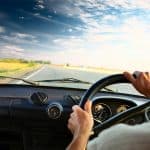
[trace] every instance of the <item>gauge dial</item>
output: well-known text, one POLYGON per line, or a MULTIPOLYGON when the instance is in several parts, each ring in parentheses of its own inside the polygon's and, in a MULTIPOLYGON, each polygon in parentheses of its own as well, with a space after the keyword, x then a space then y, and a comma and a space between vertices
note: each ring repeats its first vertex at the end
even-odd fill
POLYGON ((95 119, 100 121, 101 122, 102 122, 110 118, 112 114, 111 110, 109 106, 103 103, 99 103, 95 105, 92 107, 93 116, 95 119))
POLYGON ((130 107, 127 105, 121 105, 117 108, 116 112, 117 110, 117 113, 120 113, 125 111, 130 107))

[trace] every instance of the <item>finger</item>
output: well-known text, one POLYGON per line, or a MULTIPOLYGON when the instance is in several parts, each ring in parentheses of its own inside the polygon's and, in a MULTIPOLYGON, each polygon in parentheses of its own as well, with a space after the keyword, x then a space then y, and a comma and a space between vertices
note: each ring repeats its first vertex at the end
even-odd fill
POLYGON ((68 123, 67 125, 68 129, 70 129, 71 119, 70 120, 69 118, 68 123))
POLYGON ((71 132, 73 135, 73 128, 71 124, 69 122, 67 126, 68 128, 71 132))
POLYGON ((150 73, 149 72, 145 72, 145 73, 149 79, 150 76, 150 73))
POLYGON ((71 132, 73 135, 74 129, 74 122, 72 118, 71 117, 68 121, 67 128, 68 126, 68 128, 71 132))
POLYGON ((133 75, 136 79, 139 78, 139 77, 142 72, 138 71, 135 71, 133 74, 133 75))
POLYGON ((139 87, 144 87, 145 85, 145 81, 144 83, 145 79, 145 76, 147 76, 143 73, 141 73, 138 78, 138 81, 136 82, 139 82, 139 87))
POLYGON ((90 114, 92 114, 92 109, 91 111, 92 107, 92 102, 89 100, 88 100, 85 105, 84 108, 84 110, 90 114))
POLYGON ((78 105, 74 105, 72 108, 73 112, 74 111, 80 108, 78 105))
POLYGON ((124 72, 123 75, 124 73, 125 78, 131 82, 131 83, 135 84, 136 79, 134 78, 132 74, 128 72, 124 72))
POLYGON ((139 80, 141 81, 138 81, 142 84, 141 85, 143 88, 146 87, 147 83, 147 78, 148 78, 146 73, 141 73, 139 80))
POLYGON ((73 122, 74 122, 72 118, 71 117, 68 121, 68 125, 72 127, 73 126, 73 122))
POLYGON ((77 118, 76 117, 76 113, 74 112, 70 114, 70 118, 73 119, 77 118))
POLYGON ((69 118, 68 123, 69 124, 73 121, 71 120, 73 119, 69 118))

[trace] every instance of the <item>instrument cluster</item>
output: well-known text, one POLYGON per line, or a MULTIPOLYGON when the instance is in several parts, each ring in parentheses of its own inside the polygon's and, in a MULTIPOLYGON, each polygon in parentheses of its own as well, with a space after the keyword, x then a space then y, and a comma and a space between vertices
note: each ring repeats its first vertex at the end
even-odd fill
POLYGON ((94 120, 98 123, 101 123, 105 121, 113 116, 117 114, 125 111, 134 106, 136 105, 132 103, 130 105, 130 102, 126 101, 123 102, 122 100, 120 101, 116 100, 116 102, 113 98, 113 100, 105 100, 107 101, 101 100, 96 100, 93 104, 92 108, 92 112, 94 120))

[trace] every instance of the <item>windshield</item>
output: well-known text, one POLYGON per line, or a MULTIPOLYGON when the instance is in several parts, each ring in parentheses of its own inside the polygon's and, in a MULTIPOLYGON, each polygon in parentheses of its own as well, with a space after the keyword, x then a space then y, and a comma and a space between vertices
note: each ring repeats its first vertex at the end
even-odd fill
MULTIPOLYGON (((126 70, 131 72, 135 70, 149 71, 150 61, 149 62, 150 50, 150 25, 150 4, 149 0, 85 0, 0 0, 0 76, 5 76, 25 79, 32 81, 73 78, 87 82, 93 83, 105 76, 117 73, 121 73, 126 70)), ((61 81, 59 82, 38 82, 39 84, 49 86, 55 86, 81 88, 87 89, 91 84, 79 83, 73 81, 72 83, 61 81)), ((25 84, 23 81, 7 78, 0 78, 0 83, 25 84)), ((122 88, 117 88, 114 89, 117 91, 122 88)))

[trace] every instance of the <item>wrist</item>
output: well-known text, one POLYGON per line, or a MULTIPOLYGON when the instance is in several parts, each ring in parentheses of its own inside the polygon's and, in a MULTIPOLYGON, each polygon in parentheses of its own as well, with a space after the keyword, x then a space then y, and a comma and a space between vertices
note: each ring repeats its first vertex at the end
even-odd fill
POLYGON ((78 135, 73 137, 72 141, 69 145, 66 150, 85 150, 88 142, 89 136, 90 135, 86 135, 80 134, 78 135))
POLYGON ((74 140, 78 139, 82 139, 82 138, 86 139, 90 139, 89 138, 91 134, 91 132, 90 131, 82 132, 80 131, 79 133, 75 134, 74 134, 73 138, 74 140))
POLYGON ((73 136, 73 140, 84 139, 89 139, 90 135, 91 134, 82 134, 84 133, 76 135, 73 136))

